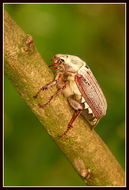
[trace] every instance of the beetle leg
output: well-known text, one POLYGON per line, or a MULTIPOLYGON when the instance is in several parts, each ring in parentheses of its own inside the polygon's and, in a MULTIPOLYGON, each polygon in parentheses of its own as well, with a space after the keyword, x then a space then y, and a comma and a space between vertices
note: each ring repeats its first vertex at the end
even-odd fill
POLYGON ((73 127, 72 125, 75 120, 79 117, 82 111, 83 110, 76 110, 75 114, 73 115, 69 123, 65 132, 61 135, 58 136, 61 138, 66 135, 69 130, 73 127))
POLYGON ((37 98, 37 97, 42 90, 46 90, 52 86, 56 85, 57 84, 57 80, 55 80, 47 84, 41 88, 40 89, 36 94, 36 95, 32 97, 36 98, 37 98))
POLYGON ((43 104, 39 104, 38 103, 39 107, 43 108, 49 104, 53 98, 54 98, 59 94, 66 88, 66 83, 64 86, 58 89, 55 93, 55 94, 52 95, 49 99, 47 103, 43 104))
POLYGON ((72 125, 74 121, 78 118, 83 110, 83 106, 79 101, 78 97, 75 96, 77 95, 73 95, 68 98, 69 103, 71 106, 75 111, 75 113, 72 117, 69 123, 68 124, 66 131, 61 135, 58 137, 62 137, 66 135, 69 130, 73 127, 72 125))
POLYGON ((41 88, 40 89, 36 94, 36 95, 32 97, 36 98, 37 98, 37 97, 42 90, 46 90, 55 85, 59 82, 62 76, 62 74, 60 73, 58 73, 55 80, 47 84, 41 88))

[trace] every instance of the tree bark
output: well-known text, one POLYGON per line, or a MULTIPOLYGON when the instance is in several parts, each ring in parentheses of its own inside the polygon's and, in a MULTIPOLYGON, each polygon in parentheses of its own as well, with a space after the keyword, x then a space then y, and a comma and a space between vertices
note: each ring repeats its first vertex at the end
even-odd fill
POLYGON ((70 107, 67 101, 61 94, 56 97, 48 106, 43 109, 38 106, 38 103, 46 103, 50 96, 53 95, 56 90, 56 87, 52 87, 47 91, 42 92, 37 99, 32 98, 42 86, 54 79, 54 76, 52 72, 45 63, 36 49, 34 43, 34 41, 31 35, 27 35, 13 20, 5 10, 4 13, 4 40, 5 72, 9 78, 15 86, 18 92, 25 101, 44 127, 50 136, 54 139, 55 143, 59 146, 71 163, 75 169, 85 182, 89 186, 125 186, 124 172, 120 165, 104 143, 95 131, 90 129, 89 125, 81 117, 77 119, 74 123, 74 127, 68 132, 66 136, 59 138, 59 137, 66 129, 68 123, 71 118, 74 111, 70 107))

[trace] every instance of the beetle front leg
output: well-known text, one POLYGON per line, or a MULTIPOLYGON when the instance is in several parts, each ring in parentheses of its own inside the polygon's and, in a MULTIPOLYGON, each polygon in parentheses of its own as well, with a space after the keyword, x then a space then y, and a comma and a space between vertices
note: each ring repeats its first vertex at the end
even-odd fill
POLYGON ((46 90, 55 85, 59 82, 62 76, 62 74, 60 73, 58 73, 54 81, 51 82, 47 84, 41 88, 40 89, 36 94, 37 95, 33 96, 33 98, 37 98, 37 97, 41 91, 42 91, 46 90))
POLYGON ((47 103, 43 104, 39 104, 38 103, 39 107, 43 108, 48 105, 51 101, 53 99, 65 89, 67 84, 66 83, 63 87, 58 89, 55 94, 50 97, 47 103))

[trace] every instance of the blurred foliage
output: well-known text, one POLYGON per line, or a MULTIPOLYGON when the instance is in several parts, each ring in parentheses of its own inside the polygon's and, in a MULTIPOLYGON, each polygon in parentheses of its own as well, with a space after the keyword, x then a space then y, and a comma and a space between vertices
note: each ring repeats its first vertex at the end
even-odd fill
MULTIPOLYGON (((31 34, 34 38, 36 46, 45 61, 49 64, 51 58, 54 54, 61 53, 76 55, 86 61, 92 70, 100 84, 104 92, 107 99, 108 105, 107 115, 103 118, 95 129, 95 130, 105 142, 122 166, 124 169, 125 153, 125 70, 125 4, 6 4, 5 8, 16 22, 26 33, 31 34)), ((4 141, 4 184, 8 186, 81 186, 85 185, 76 173, 61 151, 58 148, 42 127, 34 115, 17 93, 9 80, 5 76, 4 81, 4 117, 5 121, 4 126, 4 133, 5 137, 4 141)))

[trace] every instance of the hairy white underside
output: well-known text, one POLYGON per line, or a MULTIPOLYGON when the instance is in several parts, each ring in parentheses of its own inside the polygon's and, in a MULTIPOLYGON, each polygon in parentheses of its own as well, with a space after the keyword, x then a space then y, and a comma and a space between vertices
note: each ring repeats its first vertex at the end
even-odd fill
POLYGON ((68 86, 63 90, 63 93, 66 98, 67 97, 71 96, 72 95, 80 95, 81 97, 81 94, 77 86, 75 81, 72 80, 68 82, 70 83, 66 85, 68 86))

